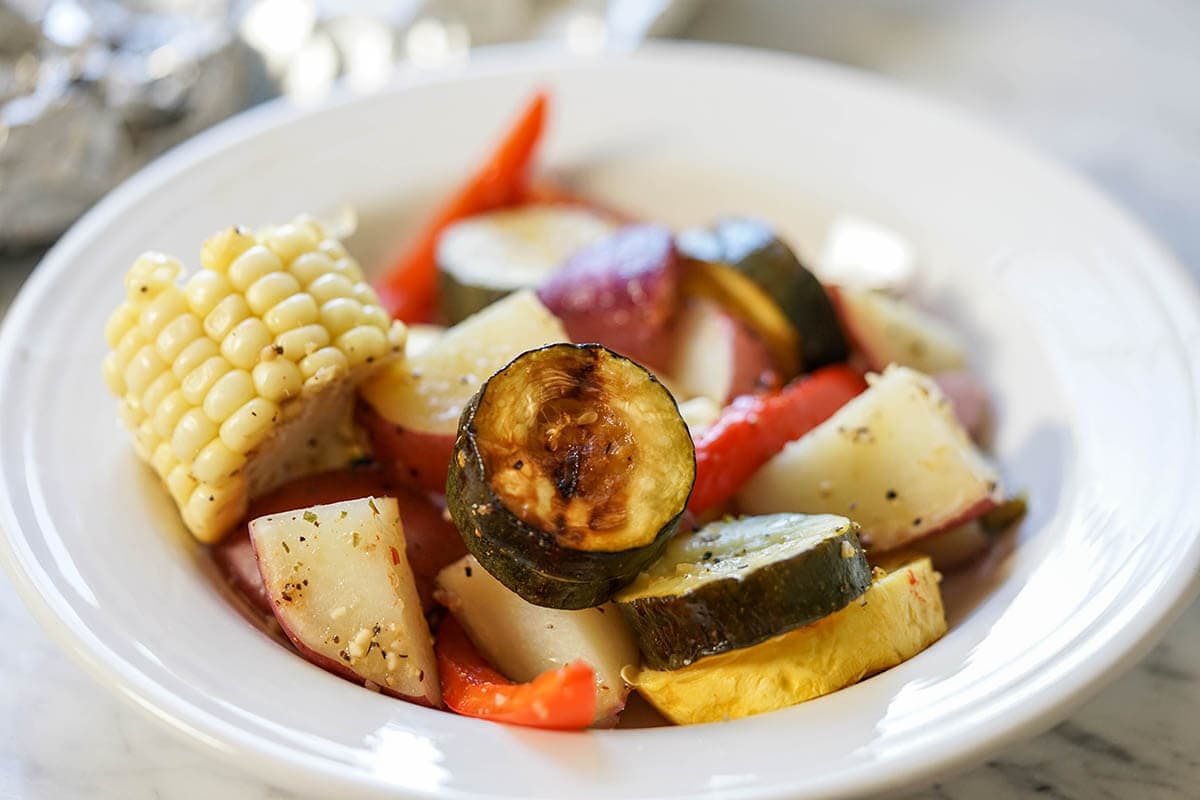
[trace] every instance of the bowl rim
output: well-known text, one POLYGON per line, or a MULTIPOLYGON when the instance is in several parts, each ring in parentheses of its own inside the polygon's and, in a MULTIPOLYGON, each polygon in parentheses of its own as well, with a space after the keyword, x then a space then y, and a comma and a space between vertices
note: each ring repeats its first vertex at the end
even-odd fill
MULTIPOLYGON (((84 626, 72 620, 71 609, 19 547, 18 524, 5 481, 0 481, 0 562, 34 619, 98 682, 165 725, 243 769, 256 757, 254 777, 287 784, 286 772, 302 770, 313 788, 434 798, 477 798, 485 796, 448 787, 431 790, 396 785, 362 773, 347 774, 329 761, 309 761, 287 746, 267 741, 215 717, 156 684, 111 651, 84 626)), ((499 74, 581 63, 688 61, 695 59, 733 59, 772 70, 822 73, 834 83, 851 83, 878 93, 903 97, 923 114, 948 116, 1032 157, 1039 165, 1127 222, 1133 234, 1154 253, 1161 279, 1200 317, 1200 292, 1189 273, 1134 216, 1119 207, 1089 181, 1006 132, 998 135, 994 126, 918 92, 866 71, 789 54, 723 44, 657 41, 632 52, 590 56, 573 55, 555 47, 518 44, 476 49, 466 67, 434 72, 403 68, 383 93, 399 93, 413 87, 457 82, 464 77, 499 74)), ((978 761, 988 753, 1051 726, 1141 659, 1200 592, 1200 534, 1197 530, 1174 576, 1179 578, 1148 602, 1149 613, 1123 626, 1112 638, 1117 643, 1065 681, 1038 690, 1034 701, 1004 728, 988 730, 975 726, 951 748, 926 747, 917 763, 882 770, 868 763, 854 778, 814 789, 821 797, 906 787, 978 761)), ((15 333, 25 326, 78 246, 110 226, 129 207, 192 165, 265 133, 294 124, 306 117, 370 99, 339 87, 328 101, 312 109, 296 108, 283 99, 275 99, 230 118, 164 153, 118 186, 77 221, 44 256, 11 305, 0 331, 0 373, 8 372, 18 347, 15 333)), ((720 795, 731 798, 768 798, 788 796, 802 788, 814 791, 812 784, 776 784, 728 788, 720 795)), ((1200 364, 1200 343, 1180 339, 1182 347, 1200 364)))

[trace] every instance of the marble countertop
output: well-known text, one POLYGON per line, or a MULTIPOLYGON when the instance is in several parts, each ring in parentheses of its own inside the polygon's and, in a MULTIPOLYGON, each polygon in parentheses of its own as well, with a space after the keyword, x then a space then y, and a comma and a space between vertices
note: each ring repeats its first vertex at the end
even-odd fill
MULTIPOLYGON (((1118 0, 1005 0, 843 3, 839 0, 715 0, 702 9, 687 35, 801 52, 878 71, 969 108, 1028 139, 1087 174, 1139 216, 1200 276, 1200 228, 1193 219, 1200 202, 1200 107, 1195 90, 1200 78, 1200 6, 1187 0, 1135 4, 1118 0)), ((0 581, 0 687, 0 798, 70 798, 183 800, 215 797, 242 800, 291 797, 177 739, 93 683, 35 624, 7 583, 0 581)), ((1200 783, 1200 605, 1192 605, 1144 661, 1051 731, 992 756, 985 764, 916 791, 910 798, 994 800, 1001 798, 1193 798, 1200 783)), ((0 313, 6 307, 33 265, 34 257, 0 257, 0 313)))

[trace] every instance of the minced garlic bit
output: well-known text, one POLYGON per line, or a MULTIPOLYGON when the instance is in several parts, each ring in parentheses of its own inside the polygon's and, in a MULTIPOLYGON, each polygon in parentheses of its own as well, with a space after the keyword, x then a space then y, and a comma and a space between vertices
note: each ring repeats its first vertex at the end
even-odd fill
POLYGON ((363 627, 358 631, 350 642, 347 649, 352 658, 361 658, 366 655, 372 636, 372 632, 369 628, 363 627))
POLYGON ((856 551, 852 544, 848 540, 843 540, 841 544, 841 556, 845 559, 851 559, 855 557, 856 551))

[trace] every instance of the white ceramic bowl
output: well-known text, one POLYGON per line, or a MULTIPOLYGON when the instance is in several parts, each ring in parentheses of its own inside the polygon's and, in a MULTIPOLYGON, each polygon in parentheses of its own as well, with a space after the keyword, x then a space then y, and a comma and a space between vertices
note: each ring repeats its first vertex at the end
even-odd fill
POLYGON ((984 127, 912 95, 851 72, 789 58, 709 47, 656 45, 634 56, 610 61, 576 60, 515 50, 486 55, 458 74, 402 79, 393 90, 302 114, 276 106, 242 116, 174 151, 122 186, 82 220, 49 254, 14 305, 0 339, 0 556, 36 617, 104 684, 168 724, 275 783, 342 796, 355 793, 408 797, 737 798, 840 795, 912 784, 1049 725, 1139 657, 1196 591, 1200 551, 1198 411, 1200 330, 1196 289, 1169 256, 1135 223, 1083 182, 984 127), (812 253, 832 215, 849 210, 893 225, 915 241, 928 294, 971 335, 979 368, 999 398, 996 452, 1012 485, 1029 488, 1032 509, 1013 552, 972 596, 956 596, 953 628, 942 641, 909 662, 847 690, 791 709, 735 722, 694 727, 559 734, 497 726, 392 701, 320 672, 249 627, 227 603, 148 472, 138 465, 100 378, 103 321, 122 293, 120 276, 137 253, 153 247, 195 260, 203 236, 231 222, 257 224, 349 202, 368 210, 369 239, 358 242, 368 262, 391 249, 412 217, 396 210, 452 184, 531 89, 552 87, 556 103, 546 159, 622 207, 676 224, 696 223, 722 212, 757 213, 781 223, 802 251, 812 253))

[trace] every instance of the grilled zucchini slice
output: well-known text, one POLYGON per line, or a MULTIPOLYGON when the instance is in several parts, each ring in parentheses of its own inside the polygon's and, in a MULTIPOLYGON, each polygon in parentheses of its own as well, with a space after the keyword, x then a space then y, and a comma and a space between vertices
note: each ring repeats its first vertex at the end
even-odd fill
POLYGON ((844 517, 832 515, 775 514, 713 523, 672 540, 660 560, 615 598, 634 633, 647 665, 656 669, 678 669, 703 657, 753 645, 841 609, 865 592, 871 584, 871 569, 856 536, 857 525, 844 517))
POLYGON ((688 430, 669 392, 641 366, 599 345, 555 344, 520 355, 481 387, 461 416, 447 487, 448 508, 470 551, 493 576, 532 604, 563 609, 586 608, 604 603, 660 555, 684 511, 695 477, 695 453, 688 430))
POLYGON ((500 210, 470 217, 448 228, 439 238, 436 255, 441 284, 442 313, 451 324, 457 323, 512 292, 523 288, 537 288, 575 252, 612 232, 615 227, 610 221, 587 209, 559 204, 538 204, 500 210))
POLYGON ((710 229, 691 229, 680 234, 677 243, 680 252, 693 260, 725 264, 750 278, 774 300, 800 336, 800 353, 803 369, 808 370, 847 359, 849 349, 832 302, 821 283, 800 261, 795 254, 764 222, 755 219, 730 217, 720 220, 710 229))
POLYGON ((735 719, 782 708, 837 691, 909 659, 939 639, 946 631, 944 608, 938 584, 939 578, 927 557, 913 557, 897 563, 878 578, 861 598, 813 624, 795 629, 757 645, 704 658, 687 667, 669 671, 647 669, 630 676, 637 690, 669 719, 681 725, 735 719))

